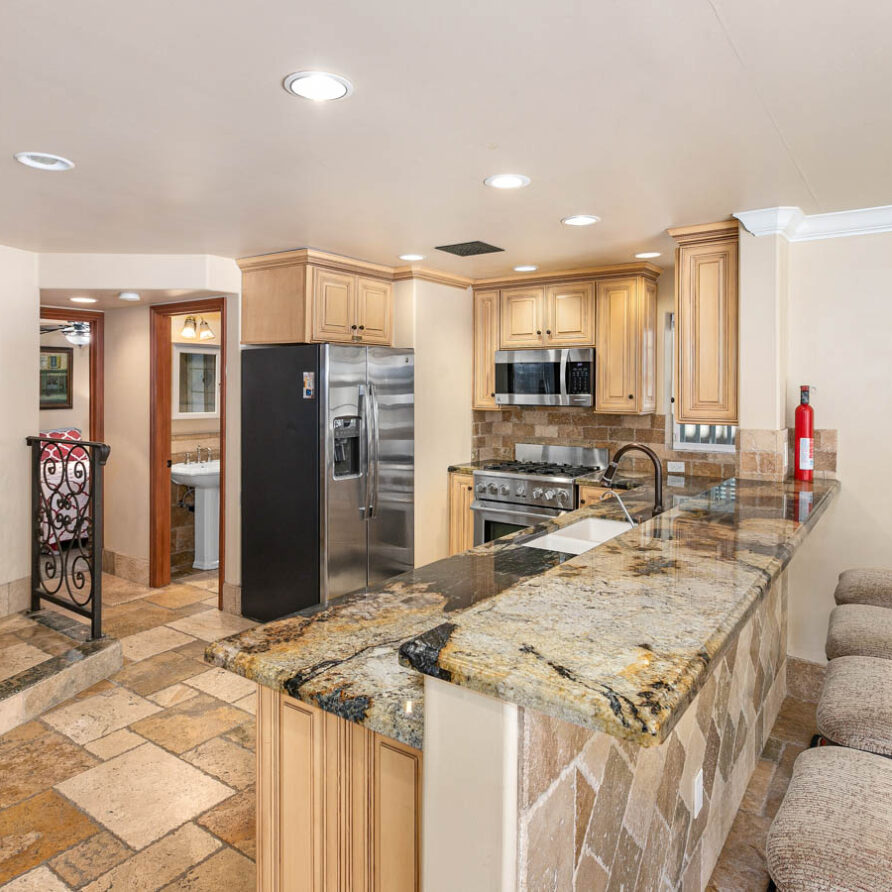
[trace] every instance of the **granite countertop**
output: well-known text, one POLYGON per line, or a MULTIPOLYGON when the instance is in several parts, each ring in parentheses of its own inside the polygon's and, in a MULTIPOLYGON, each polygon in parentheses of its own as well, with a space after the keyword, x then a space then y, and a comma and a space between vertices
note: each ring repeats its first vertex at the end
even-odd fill
MULTIPOLYGON (((708 489, 719 481, 702 478, 672 478, 665 491, 666 514, 580 556, 525 547, 526 530, 402 575, 366 594, 349 597, 311 616, 297 616, 270 623, 208 645, 206 660, 418 748, 423 744, 423 672, 492 695, 647 745, 663 739, 708 674, 710 662, 729 641, 839 487, 834 481, 817 481, 813 486, 810 518, 804 525, 794 520, 799 507, 795 485, 733 481, 708 489)), ((590 516, 621 518, 620 506, 613 499, 542 523, 535 530, 553 530, 590 516)), ((644 485, 622 495, 632 514, 647 514, 653 489, 644 485)))

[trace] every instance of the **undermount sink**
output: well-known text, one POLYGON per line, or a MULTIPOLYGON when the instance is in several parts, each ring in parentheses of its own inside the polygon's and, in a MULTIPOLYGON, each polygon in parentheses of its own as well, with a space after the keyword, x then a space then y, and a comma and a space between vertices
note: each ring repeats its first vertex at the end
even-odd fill
POLYGON ((193 487, 195 491, 194 507, 195 549, 194 569, 209 570, 217 569, 219 564, 219 514, 220 460, 214 460, 208 462, 178 463, 171 465, 171 479, 173 483, 193 487))
POLYGON ((552 532, 543 534, 537 538, 522 542, 524 546, 573 554, 581 554, 633 528, 628 522, 599 518, 587 518, 552 532))

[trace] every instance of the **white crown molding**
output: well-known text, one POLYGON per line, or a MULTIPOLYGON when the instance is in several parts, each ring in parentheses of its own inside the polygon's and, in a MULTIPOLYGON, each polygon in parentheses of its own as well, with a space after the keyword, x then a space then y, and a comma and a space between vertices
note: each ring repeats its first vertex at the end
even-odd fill
POLYGON ((887 232, 892 232, 892 205, 812 215, 806 215, 797 207, 780 207, 738 212, 733 214, 751 234, 757 236, 780 235, 792 242, 842 237, 887 232))

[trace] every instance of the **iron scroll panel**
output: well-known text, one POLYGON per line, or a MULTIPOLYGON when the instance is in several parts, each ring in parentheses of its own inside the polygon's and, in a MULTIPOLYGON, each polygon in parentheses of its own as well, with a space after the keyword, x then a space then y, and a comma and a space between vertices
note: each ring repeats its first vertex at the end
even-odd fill
POLYGON ((101 637, 101 603, 103 536, 103 474, 111 450, 107 444, 91 441, 61 439, 30 435, 25 440, 31 450, 31 490, 32 498, 31 539, 31 610, 38 610, 43 599, 90 619, 92 639, 101 637))

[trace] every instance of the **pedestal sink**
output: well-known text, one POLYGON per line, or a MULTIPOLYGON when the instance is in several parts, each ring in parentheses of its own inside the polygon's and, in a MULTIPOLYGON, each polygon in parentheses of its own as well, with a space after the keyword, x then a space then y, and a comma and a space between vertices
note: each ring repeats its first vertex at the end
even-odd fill
POLYGON ((219 524, 220 460, 197 463, 176 463, 171 466, 171 478, 174 483, 193 487, 195 492, 194 507, 195 556, 193 567, 202 570, 218 569, 219 551, 219 524))

